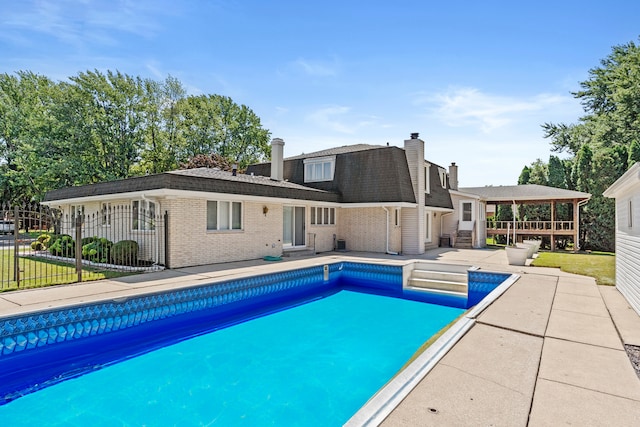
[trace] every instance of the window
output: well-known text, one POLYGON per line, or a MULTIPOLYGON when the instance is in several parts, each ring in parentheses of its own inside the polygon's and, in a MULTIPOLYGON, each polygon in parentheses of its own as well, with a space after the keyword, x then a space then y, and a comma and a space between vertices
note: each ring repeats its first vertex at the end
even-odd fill
POLYGON ((446 188, 447 174, 446 170, 442 168, 438 168, 439 175, 442 188, 446 188))
POLYGON ((150 230, 155 230, 155 221, 156 203, 146 200, 136 200, 132 202, 132 229, 141 231, 150 230))
POLYGON ((632 228, 633 226, 633 209, 632 200, 629 200, 628 205, 628 228, 632 228))
POLYGON ((432 212, 430 211, 426 211, 425 214, 425 243, 430 243, 432 239, 431 234, 432 223, 431 216, 432 212))
POLYGON ((70 212, 72 225, 75 225, 76 221, 76 218, 82 218, 83 223, 84 221, 84 205, 73 205, 71 206, 70 207, 70 212))
POLYGON ((320 158, 304 159, 304 182, 329 181, 333 180, 334 171, 335 157, 329 158, 320 158))
POLYGON ((110 226, 111 224, 111 203, 102 203, 101 209, 102 221, 102 226, 110 226))
POLYGON ((312 225, 335 225, 335 208, 311 207, 311 216, 310 220, 312 225))
POLYGON ((398 226, 398 228, 401 224, 401 211, 398 207, 396 210, 395 208, 395 226, 398 226))
POLYGON ((242 230, 242 202, 216 201, 207 201, 207 230, 213 231, 216 230, 242 230))
POLYGON ((430 164, 428 163, 426 163, 424 168, 425 176, 425 193, 429 194, 430 192, 430 164))
POLYGON ((463 202, 462 205, 463 209, 462 210, 462 220, 465 221, 471 221, 472 219, 472 203, 470 202, 463 202))

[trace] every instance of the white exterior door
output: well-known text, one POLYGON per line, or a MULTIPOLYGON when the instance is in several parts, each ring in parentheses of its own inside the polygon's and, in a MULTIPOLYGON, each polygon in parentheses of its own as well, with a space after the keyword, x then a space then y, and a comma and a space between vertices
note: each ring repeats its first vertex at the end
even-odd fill
POLYGON ((459 203, 459 221, 458 230, 472 230, 475 217, 475 204, 473 200, 461 200, 459 203))

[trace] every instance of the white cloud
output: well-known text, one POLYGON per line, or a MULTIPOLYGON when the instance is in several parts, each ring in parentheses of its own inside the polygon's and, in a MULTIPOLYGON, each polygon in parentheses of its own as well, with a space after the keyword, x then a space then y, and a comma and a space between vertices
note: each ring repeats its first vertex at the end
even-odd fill
POLYGON ((340 67, 337 60, 335 59, 331 61, 314 61, 301 58, 299 58, 293 62, 293 66, 297 69, 302 70, 305 74, 316 77, 333 77, 337 75, 340 67))
POLYGON ((171 3, 141 2, 132 2, 124 0, 109 2, 98 2, 78 0, 41 0, 15 2, 3 12, 0 22, 3 28, 2 37, 11 40, 20 40, 25 32, 36 32, 52 37, 70 45, 83 46, 88 42, 104 45, 116 45, 117 41, 112 32, 124 32, 147 38, 153 37, 160 29, 154 15, 174 13, 170 9, 171 3))
POLYGON ((345 115, 350 112, 350 108, 345 106, 330 106, 321 108, 307 115, 306 120, 323 129, 335 131, 341 133, 351 134, 355 133, 354 127, 345 125, 342 121, 350 119, 345 119, 345 115))
POLYGON ((474 88, 455 88, 432 95, 419 94, 416 100, 417 105, 427 105, 429 115, 451 127, 463 127, 470 126, 479 128, 483 133, 490 133, 513 124, 527 122, 534 120, 538 123, 544 122, 543 114, 553 118, 549 111, 569 108, 573 111, 576 103, 570 95, 540 94, 527 97, 518 97, 488 94, 474 88))

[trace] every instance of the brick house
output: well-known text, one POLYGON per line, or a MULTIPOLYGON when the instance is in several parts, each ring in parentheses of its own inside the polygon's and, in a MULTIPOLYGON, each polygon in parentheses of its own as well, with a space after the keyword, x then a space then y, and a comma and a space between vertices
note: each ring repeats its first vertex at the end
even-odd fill
POLYGON ((119 230, 119 239, 133 239, 142 242, 141 235, 158 234, 154 248, 141 248, 141 253, 152 253, 155 262, 174 268, 275 256, 294 251, 326 252, 337 249, 386 253, 422 254, 427 249, 438 246, 444 216, 454 212, 449 189, 449 174, 447 170, 424 159, 424 142, 415 134, 403 142, 405 147, 366 145, 346 146, 283 159, 284 141, 278 138, 272 140, 272 163, 251 165, 244 175, 205 168, 181 170, 122 180, 54 190, 46 194, 44 204, 61 210, 64 217, 72 219, 80 215, 86 216, 93 212, 105 231, 107 227, 119 230), (167 218, 162 231, 135 219, 144 211, 167 218), (116 206, 122 206, 135 217, 119 223, 109 215, 116 206))

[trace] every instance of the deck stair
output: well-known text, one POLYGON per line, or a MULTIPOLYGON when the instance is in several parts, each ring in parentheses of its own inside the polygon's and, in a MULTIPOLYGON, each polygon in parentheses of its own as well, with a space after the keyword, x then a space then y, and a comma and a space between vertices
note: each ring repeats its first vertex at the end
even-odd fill
POLYGON ((428 270, 417 268, 411 271, 406 288, 416 291, 459 296, 466 297, 468 292, 467 277, 466 273, 428 270))
POLYGON ((473 249, 472 242, 472 230, 458 230, 457 235, 455 242, 455 248, 460 249, 473 249))

